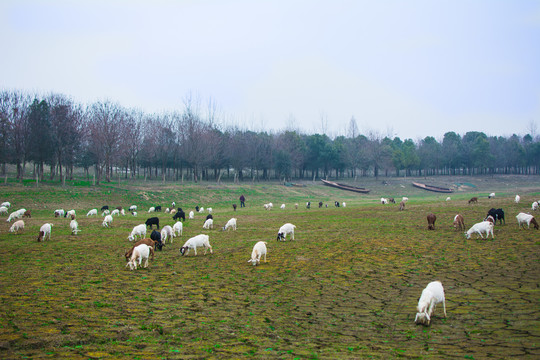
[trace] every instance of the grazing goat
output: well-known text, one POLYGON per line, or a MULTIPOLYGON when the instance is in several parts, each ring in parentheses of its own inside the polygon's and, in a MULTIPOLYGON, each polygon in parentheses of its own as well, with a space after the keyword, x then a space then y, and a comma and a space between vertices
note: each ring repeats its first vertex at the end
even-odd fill
POLYGON ((106 210, 109 210, 109 206, 108 205, 104 205, 100 210, 102 212, 106 210))
POLYGON ((169 237, 171 244, 173 243, 173 239, 175 236, 172 226, 167 225, 163 227, 161 231, 161 238, 164 245, 169 237))
POLYGON ((501 226, 503 221, 505 222, 504 213, 504 211, 503 210, 499 208, 500 209, 491 208, 488 212, 486 218, 487 216, 491 216, 495 219, 494 224, 495 224, 498 219, 499 221, 501 226))
POLYGON ((310 209, 311 203, 312 202, 307 202, 306 204, 306 208, 309 209, 310 209))
POLYGON ((232 228, 236 232, 237 220, 236 218, 231 218, 225 225, 222 229, 224 231, 230 229, 228 228, 232 228))
POLYGON ((113 217, 110 215, 106 215, 103 221, 102 226, 105 227, 109 227, 111 224, 113 220, 113 217))
POLYGON ((98 213, 97 209, 91 209, 87 214, 86 216, 88 217, 91 216, 96 215, 96 217, 98 213))
POLYGON ((126 251, 125 254, 126 261, 129 261, 132 256, 133 252, 134 249, 138 246, 142 244, 144 244, 148 245, 151 249, 151 253, 152 261, 154 258, 154 251, 153 251, 156 245, 156 243, 152 240, 148 238, 144 238, 136 242, 133 247, 129 250, 126 251))
POLYGON ((287 205, 283 204, 279 207, 283 210, 287 207, 285 206, 287 205))
POLYGON ((24 230, 24 227, 25 225, 23 220, 18 220, 13 223, 9 230, 9 232, 15 233, 15 232, 19 233, 17 232, 24 230))
POLYGON ((130 206, 128 210, 131 212, 135 211, 137 210, 137 206, 135 205, 131 205, 133 206, 130 206))
POLYGON ((420 324, 429 325, 432 316, 436 305, 439 303, 443 303, 443 308, 445 319, 446 317, 445 301, 445 297, 444 290, 442 284, 438 281, 433 281, 435 282, 430 282, 422 292, 417 307, 417 313, 415 319, 415 324, 420 324))
POLYGON ((488 237, 490 232, 493 240, 494 236, 493 232, 494 224, 489 221, 482 221, 484 222, 477 223, 472 226, 465 234, 467 239, 470 239, 471 235, 475 233, 479 234, 481 238, 483 238, 482 233, 485 232, 486 234, 486 240, 488 237))
POLYGON ((534 228, 538 230, 539 229, 539 225, 533 215, 528 214, 521 212, 516 216, 517 219, 519 228, 523 227, 524 229, 524 225, 527 224, 528 228, 530 228, 530 224, 533 224, 534 228))
POLYGON ((175 215, 177 212, 177 210, 173 208, 174 209, 171 209, 170 213, 171 215, 175 215))
POLYGON ((391 203, 395 204, 396 203, 394 198, 388 198, 388 202, 391 203))
POLYGON ((343 202, 342 205, 344 207, 346 207, 346 202, 343 202))
POLYGON ((162 211, 162 207, 160 206, 155 206, 155 211, 157 212, 161 212, 162 211))
POLYGON ((173 229, 175 236, 181 236, 183 232, 183 226, 182 222, 178 221, 173 225, 173 229))
POLYGON ((183 208, 178 208, 178 211, 174 215, 172 219, 175 220, 183 219, 181 220, 184 221, 185 221, 185 212, 181 209, 183 208))
POLYGON ((532 210, 537 210, 539 207, 539 203, 536 201, 532 203, 532 210))
POLYGON ((5 206, 0 206, 0 215, 7 215, 8 213, 8 208, 5 206))
POLYGON ((517 195, 515 196, 515 200, 514 200, 517 205, 520 201, 520 197, 521 196, 517 195))
POLYGON ((120 210, 116 209, 114 209, 110 214, 111 216, 120 215, 120 210))
POLYGON ((402 211, 405 209, 405 205, 406 203, 405 201, 401 201, 399 206, 399 210, 402 211))
POLYGON ((337 201, 336 200, 334 204, 335 206, 336 207, 340 207, 340 203, 337 201))
POLYGON ((58 209, 54 211, 54 214, 55 218, 60 217, 64 217, 65 215, 65 211, 62 209, 58 209))
POLYGON ((460 231, 465 229, 464 219, 462 215, 461 214, 457 214, 454 218, 453 223, 453 225, 456 230, 460 230, 460 231))
POLYGON ((40 230, 37 239, 38 242, 43 241, 47 240, 46 239, 50 240, 51 239, 51 235, 52 229, 53 224, 49 223, 44 223, 40 228, 40 230))
POLYGON ((67 211, 64 216, 64 217, 68 218, 66 217, 71 217, 73 219, 76 215, 75 209, 74 211, 73 209, 68 211, 67 211))
POLYGON ((248 262, 249 263, 251 262, 253 266, 260 264, 261 255, 262 256, 264 256, 264 261, 266 264, 266 258, 267 250, 266 246, 267 242, 262 241, 258 241, 254 246, 252 251, 251 258, 248 262))
POLYGON ((200 234, 187 240, 185 244, 180 248, 180 252, 183 256, 188 254, 191 248, 194 250, 195 255, 197 255, 197 247, 204 247, 204 254, 205 256, 208 248, 212 254, 213 252, 212 247, 209 242, 209 236, 204 234, 200 234))
POLYGON ((447 202, 451 200, 450 196, 449 198, 448 196, 446 199, 447 202))
POLYGON ((77 235, 77 234, 80 230, 78 228, 78 222, 74 219, 70 221, 71 234, 73 235, 77 235))
POLYGON ((207 219, 203 225, 203 229, 208 229, 212 228, 213 230, 213 220, 214 219, 210 218, 208 219, 207 219))
POLYGON ((208 213, 211 214, 213 210, 210 206, 209 208, 207 208, 208 213))
POLYGON ((155 225, 157 226, 157 229, 159 229, 159 218, 157 217, 150 217, 152 218, 148 218, 145 223, 146 226, 151 228, 152 230, 152 226, 155 225))
POLYGON ((22 217, 25 218, 23 217, 31 218, 31 212, 30 210, 26 210, 23 214, 22 217))
POLYGON ((131 270, 135 270, 137 267, 137 261, 138 259, 139 266, 140 268, 143 260, 144 260, 144 268, 148 267, 148 259, 150 254, 153 253, 153 249, 149 246, 145 244, 140 244, 142 245, 139 245, 133 249, 131 258, 126 265, 127 268, 129 266, 131 270))
POLYGON ((468 202, 468 204, 477 203, 478 203, 478 197, 472 197, 468 202))
POLYGON ((189 219, 194 219, 194 212, 192 211, 190 211, 189 215, 189 219))
POLYGON ((135 211, 134 211, 131 213, 133 214, 131 215, 136 217, 137 216, 137 212, 135 211))
POLYGON ((155 212, 155 207, 150 207, 148 211, 148 213, 155 212))
POLYGON ((489 197, 490 199, 495 197, 495 193, 491 193, 488 195, 488 199, 489 197))
POLYGON ((130 241, 134 241, 138 237, 144 238, 146 235, 147 229, 145 224, 141 224, 134 227, 131 233, 128 237, 129 242, 130 241))
POLYGON ((200 207, 198 212, 201 213, 205 212, 204 211, 204 207, 200 207))
POLYGON ((199 208, 200 209, 198 205, 195 207, 195 211, 198 212, 199 212, 199 208))
POLYGON ((381 198, 381 204, 388 204, 388 199, 384 198, 381 198))
POLYGON ((402 197, 402 201, 408 202, 407 201, 410 199, 407 197, 402 197))
POLYGON ((8 208, 12 207, 11 206, 10 202, 3 202, 0 206, 8 208))
POLYGON ((290 223, 286 223, 279 229, 277 237, 277 240, 280 241, 280 240, 285 241, 286 239, 287 234, 291 234, 291 239, 294 240, 294 230, 296 227, 296 226, 290 223))
POLYGON ((150 238, 156 242, 156 249, 161 251, 164 245, 161 239, 161 233, 155 230, 153 230, 150 236, 150 238))
POLYGON ((322 200, 321 202, 319 202, 318 206, 319 204, 319 208, 322 208, 323 204, 322 200))
POLYGON ((21 218, 26 211, 26 209, 22 208, 18 210, 11 213, 6 221, 9 222, 10 222, 13 220, 21 218))
POLYGON ((427 215, 428 229, 429 230, 435 230, 435 226, 436 216, 432 213, 431 213, 427 215))

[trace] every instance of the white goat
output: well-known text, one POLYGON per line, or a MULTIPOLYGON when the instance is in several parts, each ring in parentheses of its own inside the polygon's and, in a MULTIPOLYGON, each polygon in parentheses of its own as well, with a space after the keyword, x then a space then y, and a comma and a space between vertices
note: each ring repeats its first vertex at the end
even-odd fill
POLYGON ((402 201, 408 202, 407 201, 410 199, 407 197, 402 197, 402 201))
POLYGON ((75 235, 80 231, 78 228, 78 223, 74 218, 70 223, 71 233, 75 235))
POLYGON ((343 202, 342 205, 342 207, 346 207, 346 202, 343 202))
POLYGON ((203 213, 204 211, 204 207, 202 207, 199 209, 199 213, 203 213))
POLYGON ((155 207, 150 207, 148 211, 148 213, 155 212, 155 207))
POLYGON ((120 214, 123 216, 125 216, 125 209, 121 209, 120 214))
POLYGON ((283 204, 279 207, 282 209, 285 209, 286 205, 285 207, 285 204, 283 204))
POLYGON ((417 306, 417 313, 415 319, 415 324, 420 324, 429 325, 432 316, 436 305, 442 302, 443 305, 444 315, 446 319, 445 298, 444 289, 440 281, 435 281, 429 283, 424 290, 423 290, 417 306))
POLYGON ((65 215, 65 217, 73 217, 71 216, 75 217, 76 215, 75 209, 74 211, 73 209, 68 211, 67 212, 65 215))
POLYGON ((260 260, 262 255, 264 255, 264 262, 266 262, 267 247, 266 246, 267 242, 262 241, 258 241, 254 246, 252 251, 251 258, 247 263, 251 262, 253 266, 260 264, 260 260))
POLYGON ((536 201, 532 203, 532 210, 537 210, 539 206, 539 203, 536 201))
POLYGON ((222 229, 223 230, 229 230, 227 229, 231 228, 235 231, 236 231, 237 223, 237 219, 235 218, 231 218, 225 225, 222 229))
POLYGON ((388 199, 384 198, 382 198, 380 199, 381 203, 382 204, 388 204, 388 199))
POLYGON ((165 244, 166 241, 169 237, 171 244, 172 244, 175 234, 172 227, 168 225, 167 225, 163 227, 161 231, 161 239, 163 244, 165 244))
POLYGON ((103 227, 109 227, 113 220, 113 217, 110 215, 106 215, 102 224, 103 227))
POLYGON ((5 206, 0 206, 0 215, 7 215, 8 213, 8 208, 5 206))
POLYGON ((195 212, 191 211, 189 213, 189 219, 194 219, 194 213, 195 212))
POLYGON ((97 209, 91 209, 87 214, 86 216, 88 217, 91 216, 96 215, 96 217, 98 213, 97 209))
POLYGON ((132 216, 136 217, 137 216, 137 212, 133 211, 135 212, 132 212, 132 216))
POLYGON ((181 221, 177 221, 173 226, 173 229, 175 236, 181 236, 183 232, 183 225, 181 221))
POLYGON ((479 234, 481 238, 483 238, 482 233, 485 232, 486 234, 486 240, 488 237, 490 232, 492 236, 492 240, 494 238, 493 231, 494 225, 492 222, 488 221, 482 221, 484 222, 477 223, 472 226, 465 234, 467 239, 470 239, 470 236, 474 233, 475 233, 479 234))
POLYGON ((111 213, 110 215, 112 216, 119 215, 120 215, 120 210, 118 209, 114 209, 111 213))
POLYGON ((19 232, 20 230, 24 230, 24 227, 25 225, 23 220, 17 220, 19 221, 15 221, 10 228, 9 231, 10 232, 14 233, 15 232, 19 232))
POLYGON ((286 239, 287 234, 291 234, 291 237, 293 241, 294 239, 294 230, 296 227, 296 226, 290 223, 286 223, 280 228, 278 232, 277 239, 278 241, 281 240, 285 241, 286 239))
POLYGON ((26 211, 27 210, 23 208, 18 210, 17 210, 11 213, 6 221, 9 222, 10 222, 15 219, 18 219, 22 217, 26 211))
POLYGON ((141 224, 134 227, 131 233, 128 237, 129 242, 130 241, 133 241, 139 237, 142 239, 146 236, 147 228, 145 224, 141 224))
POLYGON ((207 208, 208 213, 211 214, 213 210, 210 206, 209 208, 207 208))
POLYGON ((58 209, 54 211, 54 216, 57 217, 64 217, 65 213, 66 212, 62 209, 58 209))
POLYGON ((448 197, 447 196, 446 201, 450 201, 451 199, 452 198, 448 197))
POLYGON ((167 207, 165 210, 165 213, 170 213, 170 208, 167 207))
POLYGON ((5 208, 10 208, 11 206, 10 202, 3 202, 0 206, 7 207, 5 208))
POLYGON ((212 254, 213 252, 212 248, 209 242, 209 236, 204 234, 200 234, 187 240, 185 244, 180 248, 180 251, 182 255, 187 255, 189 252, 192 248, 197 256, 197 247, 204 247, 204 254, 205 256, 206 252, 208 248, 212 254))
POLYGON ((520 202, 520 197, 521 196, 517 195, 515 197, 515 202, 516 204, 520 202))
POLYGON ((490 193, 488 196, 488 198, 494 198, 495 197, 495 193, 490 193))
POLYGON ((535 229, 539 229, 539 225, 533 215, 528 214, 521 212, 516 216, 517 219, 519 228, 523 227, 523 229, 526 223, 529 229, 530 227, 531 222, 533 224, 535 229))
POLYGON ((128 210, 131 212, 137 210, 137 206, 135 205, 131 205, 133 206, 130 206, 128 210))
POLYGON ((208 229, 213 228, 213 219, 207 219, 203 225, 203 229, 208 229))
POLYGON ((38 242, 41 241, 45 241, 46 239, 50 240, 51 239, 51 235, 52 229, 53 224, 49 223, 44 223, 40 228, 40 229, 37 240, 38 242))
POLYGON ((144 268, 148 267, 148 260, 151 253, 153 253, 153 249, 149 246, 145 244, 141 244, 136 247, 133 250, 131 258, 126 265, 126 267, 130 267, 131 271, 137 268, 137 259, 140 268, 144 259, 144 268))
POLYGON ((110 214, 110 210, 109 209, 105 209, 102 213, 101 216, 104 217, 105 217, 105 216, 110 214))

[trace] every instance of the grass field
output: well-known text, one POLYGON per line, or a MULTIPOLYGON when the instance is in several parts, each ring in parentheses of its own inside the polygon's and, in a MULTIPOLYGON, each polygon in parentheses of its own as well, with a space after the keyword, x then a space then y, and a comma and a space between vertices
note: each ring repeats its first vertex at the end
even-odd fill
MULTIPOLYGON (((305 187, 286 187, 275 183, 235 184, 111 183, 95 187, 75 183, 62 187, 45 183, 36 188, 33 183, 0 185, 0 202, 11 201, 13 211, 23 207, 33 212, 22 234, 10 234, 5 215, 0 221, 0 359, 49 358, 90 359, 190 359, 245 358, 308 359, 408 358, 431 359, 448 358, 467 359, 502 358, 538 359, 540 355, 540 230, 519 230, 515 217, 519 211, 530 212, 531 203, 540 197, 539 177, 505 177, 409 179, 361 180, 356 184, 371 188, 369 196, 350 193, 307 182, 305 187), (133 226, 145 222, 149 206, 167 207, 173 199, 187 213, 197 205, 214 208, 214 230, 203 230, 204 213, 184 223, 183 235, 158 253, 147 269, 129 270, 125 266, 124 252, 131 246, 127 238, 133 226), (442 307, 437 307, 430 327, 414 325, 417 301, 423 288, 432 280, 440 280, 445 288, 447 318, 442 317, 442 307), (504 208, 507 224, 495 226, 495 240, 469 239, 452 228, 453 215, 463 213, 467 228, 483 219, 491 207, 504 208), (101 228, 102 217, 86 218, 86 211, 103 205, 128 207, 133 204, 139 205, 138 216, 115 217, 111 228, 101 228), (186 240, 200 233, 208 233, 215 253, 181 256, 178 250, 186 240), (417 180, 444 186, 459 182, 461 189, 450 196, 426 192, 412 187, 410 182, 417 180), (255 267, 247 263, 254 243, 261 240, 268 241, 268 262, 255 267), (75 209, 81 232, 76 236, 70 235, 69 220, 54 218, 53 211, 58 208, 75 209), (277 229, 287 221, 297 225, 294 241, 276 242, 277 229), (51 241, 36 242, 38 228, 45 222, 54 223, 51 241), (398 204, 380 205, 380 197, 410 197, 404 212, 398 211, 398 204), (238 230, 226 232, 219 230, 231 216, 238 218, 238 230), (437 214, 436 231, 428 231, 426 216, 430 212, 437 214), (241 193, 247 197, 247 208, 232 210, 241 193), (467 205, 468 198, 479 196, 479 205, 467 205), (332 206, 335 200, 348 203, 346 208, 332 206), (263 203, 274 202, 272 211, 263 210, 263 203), (520 205, 513 202, 515 194, 522 196, 520 205), (312 201, 312 209, 305 209, 305 201, 312 201), (493 200, 486 197, 493 190, 497 195, 493 200), (318 209, 319 200, 329 206, 318 209)), ((175 223, 168 214, 158 213, 162 225, 175 223)))

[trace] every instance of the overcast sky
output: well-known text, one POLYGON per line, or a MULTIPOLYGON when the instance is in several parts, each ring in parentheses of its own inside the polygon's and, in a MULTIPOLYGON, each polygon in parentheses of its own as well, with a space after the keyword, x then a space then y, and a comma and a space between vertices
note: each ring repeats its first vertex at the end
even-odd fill
POLYGON ((325 132, 330 136, 346 135, 351 118, 355 118, 361 133, 371 132, 416 140, 430 135, 440 139, 445 132, 482 131, 489 135, 527 134, 533 123, 540 126, 540 0, 360 1, 275 0, 125 1, 53 1, 1 0, 0 5, 0 30, 2 46, 0 57, 0 89, 63 93, 82 103, 108 99, 127 107, 137 107, 149 113, 183 109, 184 100, 190 93, 204 104, 211 100, 218 106, 221 122, 257 131, 295 129, 308 133, 325 132))

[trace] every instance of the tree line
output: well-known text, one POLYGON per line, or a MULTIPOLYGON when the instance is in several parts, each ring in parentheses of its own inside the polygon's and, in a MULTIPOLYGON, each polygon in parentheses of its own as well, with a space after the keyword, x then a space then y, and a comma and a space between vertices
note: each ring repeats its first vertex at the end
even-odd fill
POLYGON ((36 178, 43 180, 47 168, 49 179, 73 179, 73 168, 83 168, 88 178, 92 169, 97 183, 104 181, 109 182, 116 176, 127 178, 158 178, 166 180, 220 181, 224 177, 238 181, 313 179, 332 177, 337 178, 352 178, 368 176, 414 176, 500 174, 539 174, 540 140, 535 135, 489 136, 482 132, 470 131, 463 135, 453 132, 446 132, 441 141, 429 136, 417 141, 386 136, 374 132, 360 134, 354 118, 350 120, 347 136, 330 137, 325 134, 306 134, 293 130, 285 130, 274 133, 242 129, 237 126, 223 126, 217 121, 219 116, 215 106, 211 101, 202 111, 200 102, 189 95, 184 100, 184 110, 151 114, 135 109, 129 109, 108 100, 83 105, 62 94, 37 95, 15 90, 2 90, 0 94, 0 174, 5 177, 7 164, 16 165, 17 179, 22 181, 31 166, 36 178))

